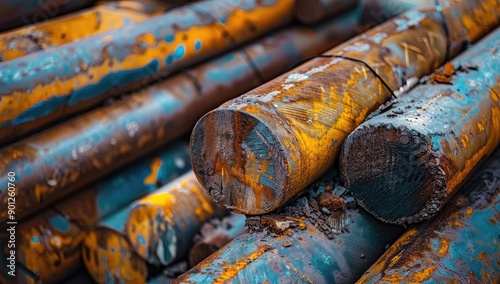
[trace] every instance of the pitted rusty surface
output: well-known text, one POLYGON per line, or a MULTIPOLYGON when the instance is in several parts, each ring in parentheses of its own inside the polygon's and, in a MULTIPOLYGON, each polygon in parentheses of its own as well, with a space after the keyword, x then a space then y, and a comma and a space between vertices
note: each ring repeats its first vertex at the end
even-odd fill
POLYGON ((363 276, 357 283, 485 283, 500 283, 500 153, 498 149, 492 156, 465 184, 461 190, 434 220, 419 224, 407 231, 363 276))
POLYGON ((161 13, 161 9, 153 10, 149 13, 141 11, 140 7, 142 3, 136 2, 137 8, 133 9, 120 5, 120 2, 114 3, 113 2, 107 3, 105 3, 89 9, 55 19, 9 31, 0 34, 0 62, 12 60, 28 54, 44 50, 69 43, 89 36, 117 29, 136 23, 142 22, 152 17, 161 13))
MULTIPOLYGON (((0 170, 5 174, 0 180, 7 179, 6 171, 15 171, 19 181, 17 194, 19 198, 16 213, 22 216, 52 200, 58 198, 86 185, 116 168, 156 148, 189 131, 203 114, 224 102, 241 94, 278 75, 296 61, 322 51, 348 37, 349 33, 339 33, 345 25, 351 26, 362 22, 339 21, 326 23, 313 29, 297 27, 273 34, 243 48, 215 59, 142 91, 133 94, 34 136, 0 150, 0 170)), ((6 191, 1 191, 0 201, 6 202, 6 191)), ((6 212, 0 211, 0 220, 5 220, 6 212)))
MULTIPOLYGON (((201 186, 192 172, 173 181, 159 190, 138 200, 106 219, 86 238, 82 250, 85 256, 86 251, 93 252, 97 251, 98 264, 85 264, 91 275, 101 283, 105 282, 102 274, 107 273, 112 277, 121 278, 120 274, 114 273, 120 270, 120 265, 125 262, 135 263, 137 258, 137 262, 152 265, 156 267, 161 267, 171 264, 175 261, 187 257, 188 249, 192 246, 194 236, 200 229, 203 223, 212 218, 221 217, 228 212, 217 205, 201 186), (117 251, 125 251, 126 255, 122 256, 121 262, 107 262, 108 257, 114 257, 112 247, 117 251), (100 249, 100 242, 110 243, 104 250, 100 249), (118 245, 114 240, 121 240, 118 245), (116 243, 113 247, 111 243, 116 243)), ((145 273, 142 277, 147 278, 149 274, 145 273)))
POLYGON ((434 216, 453 195, 464 180, 480 161, 489 155, 500 143, 500 29, 496 31, 432 75, 429 81, 417 87, 408 94, 401 97, 382 113, 373 117, 355 130, 346 140, 341 159, 343 181, 358 196, 361 205, 380 219, 395 223, 414 223, 434 216))
MULTIPOLYGON (((167 149, 145 158, 116 174, 59 202, 48 209, 18 223, 17 229, 21 237, 17 244, 17 264, 22 266, 29 272, 28 274, 43 282, 54 282, 58 279, 64 279, 81 266, 81 254, 80 245, 90 229, 94 228, 101 221, 112 213, 132 202, 143 195, 152 192, 190 169, 189 156, 186 145, 180 143, 170 145, 167 149)), ((22 278, 18 277, 19 284, 23 282, 22 278)), ((2 247, 5 251, 8 247, 2 247)))
POLYGON ((86 110, 97 105, 108 98, 158 80, 183 68, 211 57, 244 42, 289 23, 292 17, 293 0, 249 1, 209 0, 173 9, 162 15, 141 23, 127 26, 118 30, 102 33, 56 48, 28 55, 13 61, 0 63, 0 141, 4 142, 72 114, 86 110))
POLYGON ((247 232, 240 236, 180 277, 173 283, 247 283, 249 278, 256 283, 336 283, 351 283, 357 280, 362 274, 383 252, 387 244, 391 244, 402 232, 403 228, 382 223, 363 211, 355 208, 352 198, 346 195, 346 190, 337 185, 338 173, 331 171, 308 188, 307 195, 287 205, 271 215, 247 217, 247 232), (334 212, 327 211, 310 202, 325 194, 341 195, 348 205, 348 209, 340 209, 334 212))
POLYGON ((42 1, 36 0, 19 1, 15 0, 2 0, 0 3, 0 7, 2 7, 2 16, 0 20, 0 31, 2 31, 23 25, 28 25, 45 21, 53 17, 66 13, 78 10, 87 7, 97 1, 95 0, 46 0, 42 1))

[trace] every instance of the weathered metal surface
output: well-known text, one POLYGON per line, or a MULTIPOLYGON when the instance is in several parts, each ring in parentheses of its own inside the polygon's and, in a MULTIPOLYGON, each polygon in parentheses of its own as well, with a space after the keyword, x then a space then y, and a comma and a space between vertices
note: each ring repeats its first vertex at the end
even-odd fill
MULTIPOLYGON (((346 17, 313 29, 301 27, 291 28, 267 37, 252 44, 171 78, 157 85, 90 112, 65 123, 0 150, 0 182, 5 182, 7 171, 14 171, 19 178, 17 193, 16 214, 23 216, 52 200, 58 198, 86 185, 121 165, 141 156, 190 130, 202 115, 229 99, 233 98, 277 76, 296 61, 327 49, 355 33, 355 29, 347 30, 363 23, 360 18, 346 17)), ((0 203, 7 203, 7 192, 3 190, 0 194, 0 203)), ((0 213, 0 221, 5 221, 6 213, 3 209, 0 213)))
POLYGON ((11 61, 0 63, 0 143, 44 126, 69 115, 89 109, 108 98, 158 80, 177 71, 181 68, 192 65, 251 39, 289 23, 293 13, 293 0, 273 0, 267 1, 249 0, 209 0, 173 9, 166 13, 147 21, 90 37, 52 49, 31 54, 11 61))
POLYGON ((97 0, 28 0, 24 1, 12 0, 1 0, 0 4, 2 15, 0 19, 0 31, 2 31, 23 25, 29 25, 45 21, 58 15, 81 9, 90 5, 97 0))
POLYGON ((295 15, 298 20, 303 23, 308 24, 314 24, 330 16, 333 16, 341 13, 353 7, 357 4, 358 0, 345 1, 343 0, 296 0, 295 5, 295 15))
POLYGON ((390 105, 380 114, 373 117, 358 127, 347 139, 343 147, 341 161, 343 179, 346 185, 359 199, 361 205, 378 218, 391 223, 414 223, 434 216, 453 195, 460 184, 481 160, 491 153, 500 143, 500 28, 432 75, 427 83, 422 84, 390 105))
POLYGON ((447 55, 455 55, 457 48, 447 50, 447 35, 441 21, 442 17, 448 26, 461 31, 461 38, 454 38, 454 42, 474 42, 484 33, 498 24, 499 0, 484 1, 462 1, 450 7, 442 6, 442 14, 434 6, 413 10, 370 31, 328 52, 327 55, 341 56, 345 58, 316 58, 268 83, 261 86, 236 99, 229 101, 206 115, 196 124, 191 137, 191 148, 193 169, 204 186, 219 203, 236 212, 247 214, 261 214, 272 211, 289 200, 330 167, 337 159, 342 143, 349 133, 362 123, 368 114, 390 98, 394 90, 399 92, 444 63, 447 55), (471 27, 470 22, 481 22, 481 25, 471 27), (365 64, 355 60, 363 60, 365 64))
MULTIPOLYGON (((89 230, 95 227, 105 218, 119 209, 126 206, 138 198, 157 189, 190 169, 189 156, 186 145, 179 143, 171 145, 166 149, 139 161, 129 167, 94 185, 56 204, 50 209, 44 210, 31 218, 21 221, 17 228, 18 237, 16 245, 17 264, 25 268, 31 277, 40 281, 54 283, 65 278, 78 269, 81 264, 81 254, 80 245, 89 230)), ((10 249, 5 246, 1 246, 5 253, 10 249)), ((19 283, 24 282, 18 279, 19 283)))
POLYGON ((143 4, 139 2, 134 3, 137 7, 132 6, 132 4, 125 5, 120 3, 104 2, 104 3, 89 9, 37 24, 28 26, 0 34, 0 62, 14 59, 30 53, 41 51, 49 48, 69 43, 92 35, 125 27, 134 23, 142 22, 148 19, 155 14, 161 13, 161 9, 152 10, 151 12, 144 12, 152 9, 147 4, 143 4), (140 6, 145 6, 142 10, 140 6))
POLYGON ((355 209, 355 205, 348 201, 351 197, 346 196, 338 197, 334 194, 342 194, 338 187, 329 186, 333 176, 338 177, 338 173, 323 180, 309 190, 308 195, 284 207, 282 211, 272 215, 247 218, 248 232, 240 236, 180 277, 175 283, 341 283, 354 283, 384 251, 387 244, 391 244, 403 231, 402 227, 382 223, 362 210, 355 209), (342 205, 335 207, 331 202, 323 202, 327 199, 343 201, 342 205))
POLYGON ((245 216, 241 214, 232 213, 228 216, 223 218, 222 220, 216 219, 207 222, 201 227, 200 234, 195 237, 194 244, 190 247, 188 258, 190 267, 193 267, 221 248, 235 238, 244 233, 245 229, 245 216))
POLYGON ((492 156, 473 176, 443 210, 436 219, 419 224, 407 231, 363 276, 357 283, 500 283, 500 178, 500 150, 497 150, 492 156))
POLYGON ((186 256, 196 234, 200 229, 203 223, 212 218, 221 217, 228 212, 217 205, 201 186, 192 172, 190 172, 167 185, 158 191, 144 197, 106 219, 85 238, 82 249, 85 266, 96 282, 101 283, 139 283, 143 283, 148 276, 147 269, 148 264, 158 267, 167 265, 186 256))

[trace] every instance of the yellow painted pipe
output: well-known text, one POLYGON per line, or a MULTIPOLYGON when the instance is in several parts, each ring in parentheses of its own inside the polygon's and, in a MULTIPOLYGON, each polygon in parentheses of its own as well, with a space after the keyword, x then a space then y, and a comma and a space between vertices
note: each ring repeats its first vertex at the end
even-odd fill
POLYGON ((5 61, 12 60, 30 53, 45 50, 49 48, 62 45, 96 34, 121 28, 134 23, 138 23, 146 20, 153 16, 160 14, 165 9, 159 6, 154 10, 137 1, 121 1, 117 2, 106 2, 91 8, 39 23, 27 26, 14 30, 5 32, 0 34, 0 62, 5 61))

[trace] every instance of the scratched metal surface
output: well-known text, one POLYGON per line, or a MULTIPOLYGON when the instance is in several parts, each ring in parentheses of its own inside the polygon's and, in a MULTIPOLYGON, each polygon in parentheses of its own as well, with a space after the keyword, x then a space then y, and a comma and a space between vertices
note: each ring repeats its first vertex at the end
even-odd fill
POLYGON ((19 26, 32 24, 38 22, 42 22, 58 15, 78 10, 93 4, 97 0, 27 0, 23 1, 13 0, 2 0, 0 3, 0 7, 2 7, 2 17, 0 17, 0 31, 2 31, 19 26))
MULTIPOLYGON (((31 218, 19 222, 18 229, 18 238, 16 254, 18 262, 28 273, 33 282, 38 281, 54 283, 67 277, 81 265, 81 255, 80 244, 90 229, 94 228, 101 221, 119 209, 128 205, 139 197, 152 192, 186 172, 190 169, 189 156, 186 145, 181 143, 171 145, 167 148, 141 160, 86 189, 61 201, 50 208, 39 213, 31 218)), ((8 283, 23 283, 28 280, 19 277, 15 280, 8 283)), ((2 246, 2 252, 8 252, 8 247, 2 246)), ((6 273, 2 269, 0 274, 6 273)), ((5 275, 8 279, 12 279, 5 275)))
POLYGON ((27 26, 0 34, 0 62, 12 60, 28 54, 44 50, 69 43, 96 34, 118 29, 136 23, 142 22, 164 11, 158 4, 156 9, 151 9, 151 5, 143 4, 135 1, 135 5, 124 0, 125 5, 120 2, 106 2, 91 8, 37 24, 27 26))
MULTIPOLYGON (((224 102, 241 94, 284 72, 286 68, 301 59, 323 51, 356 33, 356 27, 364 22, 359 16, 352 18, 352 14, 338 20, 313 28, 295 27, 278 32, 233 52, 214 59, 207 63, 186 71, 159 84, 83 115, 51 129, 6 147, 0 150, 0 181, 6 180, 6 171, 15 171, 19 177, 17 211, 18 217, 25 215, 51 201, 84 186, 115 168, 144 154, 189 131, 203 114, 224 102)), ((7 202, 7 192, 3 190, 0 194, 0 203, 7 202)), ((6 220, 6 212, 2 210, 0 214, 0 221, 6 220)))
POLYGON ((357 283, 478 283, 493 284, 500 283, 500 170, 500 150, 497 150, 477 171, 439 215, 436 219, 422 223, 411 228, 369 269, 357 283))
POLYGON ((457 42, 476 42, 479 37, 498 24, 499 0, 463 1, 449 6, 441 5, 442 14, 434 6, 413 10, 327 52, 329 54, 360 59, 372 67, 387 84, 386 86, 362 63, 340 58, 317 58, 225 104, 204 116, 195 126, 191 139, 191 148, 193 169, 204 186, 219 203, 236 212, 247 214, 260 214, 272 211, 289 200, 329 168, 338 157, 342 143, 350 132, 363 122, 367 115, 389 99, 392 93, 387 90, 395 91, 431 72, 445 62, 447 54, 453 57, 459 48, 447 48, 447 37, 441 21, 443 17, 448 26, 459 30, 461 37, 453 37, 452 47, 457 42), (479 21, 481 25, 470 25, 479 21))
POLYGON ((352 283, 357 280, 368 267, 383 253, 386 245, 392 243, 397 237, 401 231, 378 221, 368 214, 358 210, 349 210, 339 218, 338 223, 343 225, 344 231, 332 239, 328 238, 314 226, 306 220, 276 216, 267 216, 278 223, 288 223, 290 227, 271 236, 268 230, 252 234, 246 233, 237 238, 186 273, 178 278, 174 283, 327 283, 352 283))
POLYGON ((480 161, 489 155, 500 143, 500 29, 493 32, 484 39, 431 76, 429 82, 419 85, 409 93, 400 97, 389 109, 365 122, 349 135, 343 147, 341 162, 343 179, 347 187, 357 195, 362 206, 382 220, 394 223, 414 223, 435 216, 443 206, 456 192, 460 183, 464 180, 480 161))
POLYGON ((208 0, 173 9, 164 14, 146 21, 115 30, 88 37, 81 40, 51 49, 27 55, 18 59, 0 63, 0 144, 68 116, 94 107, 106 99, 159 80, 183 68, 209 58, 226 50, 291 22, 293 11, 293 0, 250 1, 244 0, 208 0))
POLYGON ((140 283, 149 277, 146 268, 148 264, 157 267, 162 267, 187 256, 188 251, 192 244, 194 236, 200 229, 203 223, 212 218, 221 217, 228 213, 225 209, 217 205, 201 186, 192 172, 190 172, 175 180, 159 190, 138 200, 122 210, 107 218, 85 238, 82 249, 84 264, 94 280, 100 283, 140 283), (138 263, 142 269, 127 270, 138 263))

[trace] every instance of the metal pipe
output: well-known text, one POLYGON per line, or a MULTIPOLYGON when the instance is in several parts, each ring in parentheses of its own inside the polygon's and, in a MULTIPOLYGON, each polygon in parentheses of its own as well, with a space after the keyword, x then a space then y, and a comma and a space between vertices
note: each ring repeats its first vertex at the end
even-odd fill
POLYGON ((75 13, 33 25, 27 26, 0 34, 0 62, 12 60, 28 54, 44 50, 69 43, 95 34, 118 29, 136 23, 142 22, 155 15, 161 13, 163 9, 154 9, 150 12, 144 11, 151 8, 146 4, 138 2, 133 3, 136 7, 124 0, 125 5, 120 2, 105 2, 100 5, 75 13))
POLYGON ((233 47, 291 22, 293 7, 293 0, 272 0, 268 1, 252 0, 208 0, 173 9, 162 15, 138 24, 127 26, 121 29, 92 36, 60 47, 31 54, 11 61, 0 63, 0 77, 2 81, 0 85, 0 143, 3 143, 76 113, 82 112, 98 105, 106 99, 159 80, 183 68, 200 62, 233 47))
POLYGON ((426 283, 500 283, 500 247, 499 243, 500 229, 500 150, 497 150, 490 159, 486 161, 443 210, 436 219, 419 224, 409 229, 363 276, 357 283, 409 283, 413 282, 426 283))
MULTIPOLYGON (((177 137, 190 131, 198 118, 223 102, 239 95, 282 73, 289 66, 301 59, 326 50, 333 45, 340 43, 355 32, 354 28, 363 23, 362 19, 346 17, 315 28, 295 27, 273 34, 245 47, 175 76, 157 85, 90 112, 65 123, 0 150, 0 182, 7 184, 7 172, 14 171, 18 177, 16 210, 17 218, 24 216, 48 203, 90 183, 116 168, 155 149, 177 137)), ((7 191, 1 191, 0 196, 0 204, 7 204, 7 191)), ((0 222, 6 221, 7 216, 6 210, 0 210, 0 222)))
POLYGON ((346 11, 354 7, 358 2, 358 0, 344 1, 346 0, 295 0, 295 16, 301 23, 308 24, 315 24, 328 17, 336 15, 346 11))
POLYGON ((196 265, 224 246, 235 238, 244 233, 245 229, 245 216, 240 214, 231 213, 229 216, 223 218, 222 220, 214 219, 209 222, 207 222, 201 227, 200 232, 195 238, 194 244, 191 247, 188 254, 189 266, 192 267, 196 265))
POLYGON ((392 223, 415 223, 435 216, 443 206, 454 194, 464 180, 480 161, 491 153, 500 143, 500 28, 486 38, 430 76, 429 82, 420 85, 394 102, 380 113, 359 126, 346 140, 343 147, 341 161, 343 182, 359 199, 361 206, 381 220, 392 223))
POLYGON ((451 6, 429 7, 413 10, 327 52, 325 56, 332 55, 337 58, 316 58, 268 83, 256 88, 240 97, 229 101, 200 119, 194 128, 191 138, 191 148, 193 169, 201 182, 218 203, 235 212, 250 215, 267 213, 283 205, 328 169, 337 159, 343 141, 366 117, 394 94, 400 93, 444 63, 448 56, 455 56, 459 49, 455 42, 474 42, 499 23, 500 4, 498 0, 458 1, 451 6), (461 36, 447 38, 444 22, 446 27, 461 31, 461 36))
POLYGON ((2 0, 0 3, 0 7, 2 7, 2 16, 0 19, 0 31, 2 31, 23 25, 29 25, 42 22, 59 15, 74 11, 76 11, 89 6, 97 0, 27 0, 23 1, 7 0, 2 0))
POLYGON ((82 251, 84 264, 95 281, 99 283, 144 283, 148 276, 147 264, 159 267, 167 265, 186 256, 196 233, 200 230, 203 223, 212 218, 221 217, 228 212, 224 208, 217 205, 201 186, 192 172, 172 181, 172 182, 158 191, 144 197, 106 219, 96 228, 90 232, 83 242, 82 251))
MULTIPOLYGON (((16 255, 17 265, 25 269, 29 278, 34 278, 33 282, 39 281, 46 282, 57 282, 67 277, 81 266, 81 254, 80 245, 89 230, 95 227, 105 218, 143 195, 152 192, 190 169, 189 156, 186 145, 181 143, 171 145, 164 150, 144 158, 132 165, 84 190, 75 194, 30 218, 19 222, 17 229, 16 255)), ((13 278, 6 275, 2 265, 1 271, 10 284, 13 278)), ((5 244, 0 251, 7 253, 10 249, 5 244)), ((17 281, 24 283, 25 279, 17 277, 17 281)))
POLYGON ((186 273, 178 278, 174 283, 254 283, 313 283, 354 283, 384 251, 387 244, 391 244, 403 231, 402 227, 382 223, 364 211, 355 208, 352 197, 342 195, 337 187, 333 188, 328 185, 332 179, 330 175, 328 179, 322 179, 310 189, 307 195, 286 206, 278 213, 271 215, 247 217, 247 232, 237 238, 186 273), (337 198, 336 194, 343 196, 337 198))

